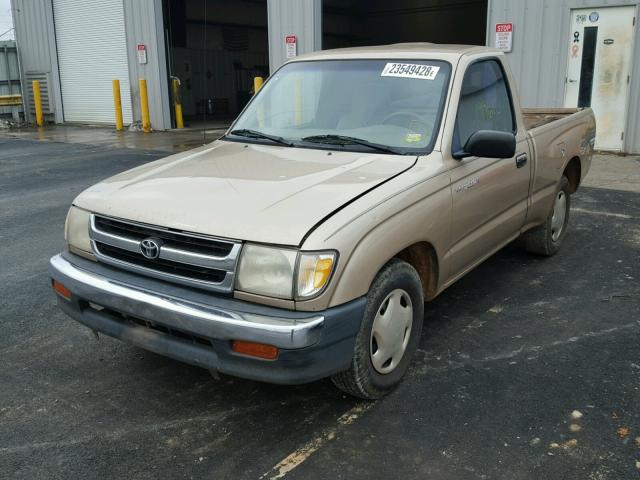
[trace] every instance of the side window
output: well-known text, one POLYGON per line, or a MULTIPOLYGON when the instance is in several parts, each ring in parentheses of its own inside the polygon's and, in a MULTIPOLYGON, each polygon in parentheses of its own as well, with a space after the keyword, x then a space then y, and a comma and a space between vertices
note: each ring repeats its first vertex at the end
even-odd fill
POLYGON ((472 64, 466 71, 461 90, 453 141, 453 152, 460 151, 472 134, 479 130, 495 130, 509 132, 515 132, 515 126, 511 102, 507 84, 501 67, 497 60, 484 60, 472 64))

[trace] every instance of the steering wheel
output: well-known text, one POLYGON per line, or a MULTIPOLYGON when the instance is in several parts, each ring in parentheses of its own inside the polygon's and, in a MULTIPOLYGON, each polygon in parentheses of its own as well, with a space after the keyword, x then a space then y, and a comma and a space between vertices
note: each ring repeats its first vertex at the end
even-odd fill
MULTIPOLYGON (((390 122, 391 119, 397 117, 405 117, 416 121, 426 127, 429 127, 429 124, 421 117, 417 114, 412 112, 395 112, 388 115, 382 119, 381 124, 392 124, 400 126, 405 126, 403 125, 399 125, 396 123, 390 122)), ((407 123, 407 127, 410 125, 407 123)))

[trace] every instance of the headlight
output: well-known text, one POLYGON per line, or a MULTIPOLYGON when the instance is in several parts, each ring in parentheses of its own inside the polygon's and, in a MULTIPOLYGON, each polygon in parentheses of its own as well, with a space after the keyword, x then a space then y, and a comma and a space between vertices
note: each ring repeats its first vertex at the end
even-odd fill
POLYGON ((238 271, 237 288, 244 291, 257 294, 287 299, 291 299, 293 292, 293 278, 297 254, 296 250, 290 250, 254 245, 244 245, 238 271))
POLYGON ((68 212, 65 224, 65 239, 70 247, 86 252, 92 252, 89 234, 90 213, 74 206, 72 206, 68 212))
POLYGON ((317 295, 326 287, 333 271, 336 257, 335 252, 299 252, 295 250, 247 244, 243 248, 237 274, 236 288, 249 293, 285 299, 307 299, 317 295))

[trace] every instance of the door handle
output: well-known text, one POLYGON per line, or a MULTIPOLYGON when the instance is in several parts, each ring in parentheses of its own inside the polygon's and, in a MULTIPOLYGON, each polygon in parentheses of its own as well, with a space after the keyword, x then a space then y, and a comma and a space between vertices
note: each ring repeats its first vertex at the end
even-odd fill
POLYGON ((517 168, 521 168, 525 166, 527 162, 528 158, 526 153, 522 153, 518 155, 517 155, 515 160, 517 168))

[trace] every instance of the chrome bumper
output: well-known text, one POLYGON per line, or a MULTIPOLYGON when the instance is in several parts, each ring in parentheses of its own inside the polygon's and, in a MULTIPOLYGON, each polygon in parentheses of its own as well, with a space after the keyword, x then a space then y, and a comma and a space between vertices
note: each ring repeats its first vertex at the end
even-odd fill
POLYGON ((271 345, 284 349, 298 349, 314 345, 320 340, 325 319, 323 315, 296 316, 286 317, 289 311, 282 310, 283 316, 249 313, 224 309, 171 296, 114 280, 83 269, 70 262, 61 255, 56 255, 50 259, 50 276, 65 285, 77 299, 127 315, 208 338, 222 340, 247 340, 271 345))

